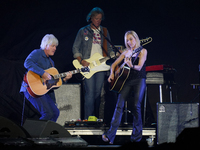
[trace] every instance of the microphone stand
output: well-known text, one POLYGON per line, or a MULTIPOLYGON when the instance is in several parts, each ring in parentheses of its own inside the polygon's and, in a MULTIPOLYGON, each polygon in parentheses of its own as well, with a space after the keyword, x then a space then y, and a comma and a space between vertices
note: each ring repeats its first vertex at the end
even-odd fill
POLYGON ((121 53, 114 45, 101 31, 102 30, 99 30, 92 22, 92 24, 97 30, 109 43, 112 47, 112 49, 113 49, 115 53, 115 56, 116 58, 116 54, 117 52, 121 54, 121 53))

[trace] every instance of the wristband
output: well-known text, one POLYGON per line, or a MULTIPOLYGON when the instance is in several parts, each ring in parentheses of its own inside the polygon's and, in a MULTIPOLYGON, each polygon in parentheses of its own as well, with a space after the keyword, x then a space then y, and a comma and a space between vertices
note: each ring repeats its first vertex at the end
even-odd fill
POLYGON ((80 63, 81 65, 81 62, 83 59, 81 58, 80 63))
POLYGON ((132 69, 136 68, 135 67, 135 65, 133 65, 132 69))

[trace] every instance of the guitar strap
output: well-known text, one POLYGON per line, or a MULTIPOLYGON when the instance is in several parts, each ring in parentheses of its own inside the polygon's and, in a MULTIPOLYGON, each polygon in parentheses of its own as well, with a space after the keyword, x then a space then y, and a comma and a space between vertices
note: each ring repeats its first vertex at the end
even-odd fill
POLYGON ((135 62, 137 58, 140 53, 141 52, 138 52, 135 58, 132 63, 133 65, 134 63, 135 62))
POLYGON ((48 58, 52 66, 53 67, 54 67, 52 62, 49 56, 48 58))
MULTIPOLYGON (((103 55, 104 57, 108 56, 107 43, 107 41, 104 36, 103 41, 103 48, 102 46, 103 51, 103 55)), ((107 28, 103 27, 103 32, 106 37, 107 37, 107 28)))

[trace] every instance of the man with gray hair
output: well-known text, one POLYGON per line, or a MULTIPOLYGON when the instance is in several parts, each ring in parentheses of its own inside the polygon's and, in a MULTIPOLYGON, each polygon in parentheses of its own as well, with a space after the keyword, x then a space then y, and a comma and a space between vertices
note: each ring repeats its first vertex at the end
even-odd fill
MULTIPOLYGON (((49 56, 53 56, 56 51, 56 47, 58 46, 58 41, 56 37, 52 34, 46 34, 43 38, 41 42, 40 49, 36 49, 31 52, 26 59, 24 63, 25 68, 29 71, 31 71, 40 76, 42 81, 44 81, 43 83, 48 80, 52 78, 51 76, 46 70, 50 68, 55 66, 53 60, 49 56)), ((56 105, 56 101, 55 96, 53 89, 50 90, 45 94, 41 96, 34 97, 27 89, 29 86, 26 81, 23 81, 21 87, 20 92, 24 93, 24 95, 31 103, 40 113, 41 115, 40 120, 50 120, 56 122, 57 119, 59 115, 59 110, 56 105)), ((69 72, 63 80, 65 82, 73 76, 69 72)))

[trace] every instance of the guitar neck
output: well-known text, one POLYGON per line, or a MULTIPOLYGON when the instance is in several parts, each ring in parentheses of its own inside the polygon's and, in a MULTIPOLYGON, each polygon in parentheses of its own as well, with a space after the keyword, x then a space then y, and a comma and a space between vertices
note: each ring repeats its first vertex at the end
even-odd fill
POLYGON ((100 63, 102 63, 110 59, 110 57, 106 57, 99 59, 100 63))
MULTIPOLYGON (((130 58, 136 53, 140 52, 143 48, 141 45, 140 47, 133 51, 131 57, 130 58)), ((121 70, 123 67, 124 67, 126 63, 124 62, 120 67, 121 70)))
POLYGON ((121 70, 125 65, 127 63, 124 62, 120 67, 121 70))
MULTIPOLYGON (((54 75, 54 79, 63 78, 61 77, 66 77, 69 72, 65 72, 60 74, 54 75)), ((80 72, 79 68, 78 70, 75 70, 69 71, 73 74, 80 73, 80 72)))
POLYGON ((112 58, 116 57, 115 54, 111 54, 109 58, 109 56, 99 59, 100 63, 106 62, 108 60, 112 58))

